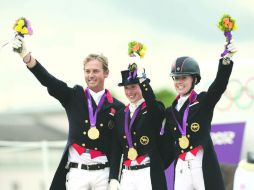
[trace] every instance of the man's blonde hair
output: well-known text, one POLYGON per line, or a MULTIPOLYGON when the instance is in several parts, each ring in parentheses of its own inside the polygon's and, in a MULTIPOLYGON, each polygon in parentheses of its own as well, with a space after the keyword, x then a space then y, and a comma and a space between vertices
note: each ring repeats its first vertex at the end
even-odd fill
POLYGON ((84 66, 90 61, 93 60, 97 60, 102 64, 103 68, 104 71, 107 72, 109 71, 108 65, 108 61, 107 57, 106 57, 102 54, 89 54, 84 60, 83 62, 84 66))

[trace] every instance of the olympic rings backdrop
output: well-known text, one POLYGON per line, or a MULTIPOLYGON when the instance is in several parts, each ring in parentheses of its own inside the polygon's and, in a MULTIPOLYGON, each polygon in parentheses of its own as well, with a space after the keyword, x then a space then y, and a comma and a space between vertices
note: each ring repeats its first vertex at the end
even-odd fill
POLYGON ((242 82, 238 79, 230 79, 226 90, 222 96, 216 107, 216 109, 220 110, 221 111, 226 111, 234 107, 234 105, 237 109, 246 110, 244 109, 249 109, 254 106, 254 76, 242 82))

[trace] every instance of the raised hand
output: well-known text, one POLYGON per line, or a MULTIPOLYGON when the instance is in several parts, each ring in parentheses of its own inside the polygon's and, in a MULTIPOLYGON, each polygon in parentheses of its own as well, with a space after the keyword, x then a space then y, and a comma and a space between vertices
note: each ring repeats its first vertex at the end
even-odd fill
POLYGON ((20 57, 23 59, 28 53, 29 55, 29 50, 28 52, 26 45, 24 41, 24 37, 23 37, 20 35, 16 34, 13 41, 12 46, 14 50, 15 53, 16 52, 20 55, 20 57), (16 51, 15 50, 19 49, 21 51, 16 51))

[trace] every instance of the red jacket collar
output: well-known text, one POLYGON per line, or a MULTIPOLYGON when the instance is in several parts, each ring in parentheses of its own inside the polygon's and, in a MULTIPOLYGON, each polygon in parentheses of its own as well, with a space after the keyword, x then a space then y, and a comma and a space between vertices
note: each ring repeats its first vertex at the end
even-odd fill
MULTIPOLYGON (((197 93, 193 90, 192 90, 188 98, 189 100, 189 102, 193 102, 196 98, 197 93)), ((177 101, 180 97, 180 94, 178 94, 176 98, 177 101)))

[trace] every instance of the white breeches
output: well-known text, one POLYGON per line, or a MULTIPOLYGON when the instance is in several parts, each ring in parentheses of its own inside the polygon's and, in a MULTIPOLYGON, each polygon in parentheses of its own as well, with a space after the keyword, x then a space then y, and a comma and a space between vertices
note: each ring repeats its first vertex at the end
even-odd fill
POLYGON ((108 186, 109 186, 108 182, 109 178, 109 169, 107 166, 107 168, 99 170, 87 170, 76 168, 70 168, 70 171, 67 173, 66 178, 66 190, 108 190, 108 186))
POLYGON ((184 161, 179 158, 175 169, 175 182, 174 189, 177 190, 205 190, 204 180, 203 175, 202 167, 203 151, 199 151, 195 158, 194 159, 186 160, 184 161))
POLYGON ((120 184, 121 186, 121 190, 152 190, 152 187, 150 173, 150 167, 147 167, 142 169, 136 170, 129 170, 123 169, 122 176, 120 184))

